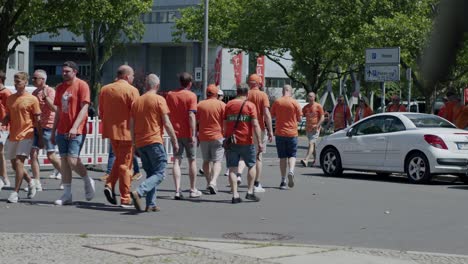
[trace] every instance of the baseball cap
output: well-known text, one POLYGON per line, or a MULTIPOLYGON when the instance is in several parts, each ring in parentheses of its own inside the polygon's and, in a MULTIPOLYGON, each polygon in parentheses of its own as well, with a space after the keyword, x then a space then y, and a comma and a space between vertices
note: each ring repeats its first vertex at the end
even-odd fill
POLYGON ((254 80, 257 84, 261 84, 262 83, 262 79, 259 75, 255 74, 251 74, 248 79, 248 82, 253 82, 254 80))
POLYGON ((219 90, 217 86, 214 84, 210 84, 210 86, 209 84, 206 91, 208 93, 206 94, 217 95, 219 90))

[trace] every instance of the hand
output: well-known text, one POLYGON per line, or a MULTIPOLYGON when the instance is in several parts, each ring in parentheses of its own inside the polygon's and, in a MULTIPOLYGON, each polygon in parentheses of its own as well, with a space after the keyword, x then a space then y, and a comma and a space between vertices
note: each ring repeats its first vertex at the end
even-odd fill
POLYGON ((263 153, 264 152, 264 148, 263 144, 258 144, 257 149, 257 155, 259 153, 263 153))
POLYGON ((179 152, 179 146, 177 141, 173 141, 172 144, 173 148, 173 152, 174 154, 179 152))
POLYGON ((272 132, 268 132, 268 141, 270 144, 273 140, 273 133, 272 132))
POLYGON ((194 136, 190 138, 190 142, 188 142, 192 145, 198 144, 197 143, 197 138, 198 137, 194 136))
POLYGON ((78 133, 78 132, 76 128, 71 128, 68 134, 68 138, 71 139, 77 138, 76 137, 78 133))

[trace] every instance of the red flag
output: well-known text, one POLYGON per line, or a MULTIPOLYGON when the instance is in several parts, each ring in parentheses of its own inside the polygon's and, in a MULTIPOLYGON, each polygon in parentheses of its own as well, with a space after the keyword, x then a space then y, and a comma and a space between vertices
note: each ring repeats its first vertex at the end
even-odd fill
POLYGON ((239 85, 242 81, 242 67, 243 59, 242 52, 232 57, 232 63, 234 67, 234 75, 236 83, 236 85, 239 85))
POLYGON ((260 76, 262 79, 262 86, 264 86, 265 82, 265 56, 259 56, 258 58, 257 56, 256 73, 256 74, 260 76))
POLYGON ((215 82, 216 86, 219 86, 220 84, 221 74, 222 56, 222 48, 219 48, 215 62, 214 68, 215 72, 215 82))

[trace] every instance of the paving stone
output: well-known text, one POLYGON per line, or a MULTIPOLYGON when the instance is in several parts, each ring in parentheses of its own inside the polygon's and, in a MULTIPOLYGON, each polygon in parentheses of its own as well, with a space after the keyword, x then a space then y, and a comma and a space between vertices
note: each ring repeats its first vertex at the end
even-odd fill
POLYGON ((85 245, 85 247, 101 250, 108 251, 120 254, 128 255, 136 257, 143 257, 161 255, 165 255, 181 253, 181 252, 174 251, 152 246, 148 246, 136 243, 114 243, 116 244, 94 245, 85 245))
POLYGON ((307 247, 299 247, 277 246, 268 246, 266 247, 260 246, 252 248, 244 249, 227 250, 226 252, 239 255, 246 256, 263 259, 292 256, 300 255, 304 255, 312 253, 322 252, 325 251, 321 248, 307 247))

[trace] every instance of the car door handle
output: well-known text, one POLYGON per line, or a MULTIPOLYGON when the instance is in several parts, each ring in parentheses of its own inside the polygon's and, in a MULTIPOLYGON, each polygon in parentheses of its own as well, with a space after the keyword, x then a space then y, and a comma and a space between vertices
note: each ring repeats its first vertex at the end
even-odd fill
POLYGON ((385 141, 385 138, 383 137, 380 137, 376 138, 376 141, 385 141))

